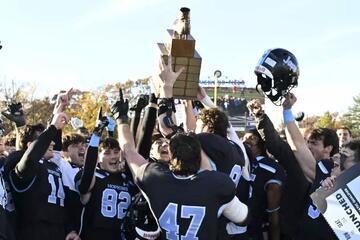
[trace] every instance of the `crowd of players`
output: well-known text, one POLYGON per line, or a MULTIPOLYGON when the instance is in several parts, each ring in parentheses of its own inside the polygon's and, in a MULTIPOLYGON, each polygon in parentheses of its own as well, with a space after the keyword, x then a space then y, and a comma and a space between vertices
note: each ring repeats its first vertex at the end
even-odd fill
POLYGON ((0 141, 1 160, 0 191, 0 239, 68 240, 115 239, 232 239, 236 240, 287 239, 337 239, 309 196, 319 187, 332 188, 337 176, 359 162, 360 140, 351 140, 351 131, 345 127, 339 129, 319 128, 302 133, 296 124, 290 108, 296 103, 296 96, 288 91, 297 84, 298 70, 296 58, 289 52, 283 49, 274 49, 265 53, 255 70, 260 87, 273 102, 281 100, 287 132, 286 142, 281 138, 263 109, 259 100, 252 100, 247 104, 248 110, 257 120, 256 128, 247 130, 241 140, 229 122, 226 114, 212 102, 204 89, 199 88, 198 97, 204 108, 195 117, 191 100, 185 103, 185 121, 183 127, 177 126, 174 111, 173 84, 184 69, 173 72, 170 58, 168 65, 161 61, 159 77, 155 77, 151 95, 147 98, 140 97, 132 109, 134 113, 132 119, 128 118, 129 104, 120 91, 118 100, 112 107, 112 117, 104 116, 100 108, 94 127, 88 136, 74 132, 63 136, 62 130, 70 119, 64 112, 75 89, 59 94, 52 116, 47 125, 25 125, 25 117, 20 107, 16 112, 3 112, 4 116, 15 123, 17 135, 16 150, 5 150, 3 140, 0 141))

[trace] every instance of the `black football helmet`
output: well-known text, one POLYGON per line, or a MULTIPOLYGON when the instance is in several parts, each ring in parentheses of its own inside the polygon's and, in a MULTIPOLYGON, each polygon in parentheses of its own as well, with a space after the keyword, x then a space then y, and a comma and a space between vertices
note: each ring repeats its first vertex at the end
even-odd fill
POLYGON ((255 73, 257 76, 257 90, 261 90, 275 105, 281 105, 284 97, 292 88, 297 86, 298 83, 299 71, 298 63, 296 57, 290 52, 284 49, 279 48, 275 49, 270 49, 266 51, 263 55, 255 68, 255 73))

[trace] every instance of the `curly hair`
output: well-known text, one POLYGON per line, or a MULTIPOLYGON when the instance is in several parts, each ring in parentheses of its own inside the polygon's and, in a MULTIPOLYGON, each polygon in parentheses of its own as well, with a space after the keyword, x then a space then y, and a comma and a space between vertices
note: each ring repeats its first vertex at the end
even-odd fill
POLYGON ((63 137, 62 142, 62 149, 63 151, 67 151, 69 146, 73 144, 84 143, 86 142, 86 140, 84 136, 80 134, 76 133, 72 133, 63 137))
POLYGON ((227 129, 230 126, 227 115, 223 112, 216 108, 211 108, 209 109, 203 109, 199 115, 199 117, 205 126, 207 126, 212 133, 219 135, 226 138, 227 136, 227 129))
POLYGON ((331 152, 330 155, 331 156, 339 152, 339 140, 335 130, 328 128, 315 128, 317 129, 313 129, 310 134, 309 139, 320 140, 324 141, 323 142, 324 147, 331 146, 333 147, 331 152))
POLYGON ((27 144, 37 139, 41 133, 45 130, 45 126, 43 124, 39 123, 38 124, 32 125, 26 125, 24 129, 21 129, 19 133, 20 135, 20 147, 22 150, 26 150, 27 148, 27 144))
POLYGON ((110 137, 106 138, 105 140, 101 141, 100 145, 99 150, 102 151, 106 149, 115 149, 120 150, 119 142, 114 138, 110 137))
POLYGON ((171 158, 169 164, 169 169, 174 173, 180 175, 189 175, 197 173, 200 168, 201 154, 201 146, 199 140, 193 134, 178 133, 171 138, 169 147, 170 147, 171 158))

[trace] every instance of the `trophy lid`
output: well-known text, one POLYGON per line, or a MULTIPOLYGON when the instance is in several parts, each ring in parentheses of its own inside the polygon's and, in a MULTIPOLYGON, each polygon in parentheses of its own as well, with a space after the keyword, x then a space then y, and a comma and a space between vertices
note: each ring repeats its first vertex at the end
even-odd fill
POLYGON ((186 7, 182 7, 180 10, 180 18, 178 19, 184 20, 182 19, 191 20, 189 19, 190 17, 190 9, 186 7))

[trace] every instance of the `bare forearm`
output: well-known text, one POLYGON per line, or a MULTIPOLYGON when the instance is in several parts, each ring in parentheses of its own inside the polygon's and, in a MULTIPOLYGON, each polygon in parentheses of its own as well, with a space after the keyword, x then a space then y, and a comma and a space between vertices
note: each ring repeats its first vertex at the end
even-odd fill
POLYGON ((196 124, 196 119, 193 113, 193 108, 191 100, 189 100, 188 99, 187 104, 185 108, 186 124, 185 132, 186 130, 187 132, 195 130, 196 124))
POLYGON ((143 165, 147 163, 147 162, 141 155, 136 152, 134 141, 131 134, 130 129, 128 124, 118 124, 118 134, 120 146, 124 153, 126 161, 131 171, 134 178, 135 179, 136 178, 138 169, 143 165))
POLYGON ((134 139, 136 139, 136 135, 140 120, 141 115, 141 111, 135 111, 135 115, 134 116, 131 120, 131 131, 134 139))
POLYGON ((123 151, 128 150, 135 150, 135 145, 134 140, 131 133, 130 128, 128 124, 118 124, 118 135, 120 147, 123 151))
POLYGON ((295 156, 307 179, 312 182, 315 178, 316 165, 316 161, 309 149, 300 131, 296 125, 295 122, 291 122, 286 124, 287 131, 286 132, 287 139, 292 139, 288 142, 292 142, 294 146, 293 145, 294 149, 293 149, 295 156))

